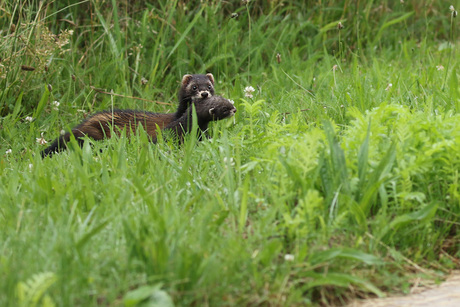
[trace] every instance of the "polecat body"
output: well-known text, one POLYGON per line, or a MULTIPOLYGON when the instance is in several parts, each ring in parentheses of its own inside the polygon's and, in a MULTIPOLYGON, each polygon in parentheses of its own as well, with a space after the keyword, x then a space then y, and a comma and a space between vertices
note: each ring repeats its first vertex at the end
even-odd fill
MULTIPOLYGON (((219 96, 213 96, 202 100, 194 102, 199 132, 205 132, 208 128, 209 122, 216 121, 231 117, 236 113, 236 108, 229 100, 219 96)), ((183 141, 184 135, 192 130, 194 113, 191 105, 182 116, 169 124, 164 128, 164 132, 171 131, 181 143, 183 141)), ((153 142, 156 142, 155 138, 153 142)))
POLYGON ((212 74, 209 73, 205 75, 197 74, 193 75, 187 74, 183 76, 178 96, 179 104, 177 111, 174 113, 155 113, 143 111, 131 110, 122 110, 104 111, 96 113, 85 120, 71 131, 66 133, 55 140, 49 147, 42 151, 41 155, 44 157, 56 152, 66 149, 65 144, 69 141, 72 133, 80 144, 83 145, 83 138, 85 135, 95 140, 101 140, 105 138, 111 138, 112 132, 119 134, 121 130, 126 129, 126 133, 135 132, 138 125, 142 125, 151 138, 155 138, 157 126, 162 129, 182 116, 193 102, 198 102, 206 98, 214 95, 214 79, 212 74))

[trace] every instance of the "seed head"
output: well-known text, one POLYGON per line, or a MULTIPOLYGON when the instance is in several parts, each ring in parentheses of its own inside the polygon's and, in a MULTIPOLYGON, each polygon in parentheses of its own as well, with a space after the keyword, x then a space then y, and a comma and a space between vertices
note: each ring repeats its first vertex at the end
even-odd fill
POLYGON ((344 27, 342 23, 340 21, 337 25, 337 29, 340 30, 342 30, 344 27))
POLYGON ((281 62, 281 54, 279 53, 276 54, 276 59, 279 65, 281 62))

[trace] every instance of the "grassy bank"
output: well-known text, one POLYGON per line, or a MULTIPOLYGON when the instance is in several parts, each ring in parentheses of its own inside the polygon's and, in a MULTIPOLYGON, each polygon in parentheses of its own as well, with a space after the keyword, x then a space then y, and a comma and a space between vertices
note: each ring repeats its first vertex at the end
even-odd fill
POLYGON ((0 3, 0 117, 0 286, 0 306, 134 305, 144 303, 163 305, 269 305, 278 306, 343 303, 355 297, 381 296, 390 291, 409 292, 413 277, 437 279, 458 266, 460 201, 458 174, 460 167, 460 104, 457 17, 440 1, 425 1, 415 4, 386 1, 377 3, 342 1, 335 4, 283 1, 236 3, 160 1, 150 4, 98 1, 66 2, 8 1, 0 3), (117 138, 77 148, 43 161, 37 153, 51 140, 93 112, 114 107, 164 112, 175 111, 177 91, 182 74, 212 72, 216 79, 216 93, 233 99, 238 110, 235 119, 212 123, 211 139, 198 143, 192 138, 181 147, 165 143, 152 145, 142 133, 131 139, 117 138), (255 87, 252 99, 244 95, 245 86, 255 87))

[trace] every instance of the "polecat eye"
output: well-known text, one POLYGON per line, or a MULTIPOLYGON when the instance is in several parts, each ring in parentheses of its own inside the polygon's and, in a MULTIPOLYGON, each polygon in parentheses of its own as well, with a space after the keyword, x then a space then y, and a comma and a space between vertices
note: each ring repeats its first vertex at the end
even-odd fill
POLYGON ((192 87, 192 90, 195 90, 193 91, 197 90, 198 87, 195 85, 192 87))
POLYGON ((211 90, 212 88, 212 86, 210 85, 208 85, 208 89, 211 90))

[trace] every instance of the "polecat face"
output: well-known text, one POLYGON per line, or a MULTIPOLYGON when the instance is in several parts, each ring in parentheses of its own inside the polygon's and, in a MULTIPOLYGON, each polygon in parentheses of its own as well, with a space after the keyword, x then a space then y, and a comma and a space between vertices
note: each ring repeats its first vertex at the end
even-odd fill
POLYGON ((212 74, 209 73, 205 75, 184 75, 182 82, 183 97, 195 101, 200 99, 204 99, 210 97, 214 95, 214 79, 212 74))
POLYGON ((207 115, 210 120, 219 120, 231 117, 235 114, 237 110, 235 106, 229 100, 219 96, 214 96, 203 100, 199 103, 195 105, 197 110, 197 114, 200 116, 205 117, 207 111, 207 115))

